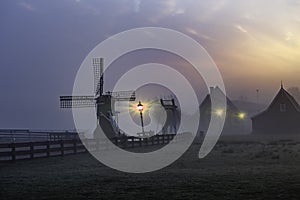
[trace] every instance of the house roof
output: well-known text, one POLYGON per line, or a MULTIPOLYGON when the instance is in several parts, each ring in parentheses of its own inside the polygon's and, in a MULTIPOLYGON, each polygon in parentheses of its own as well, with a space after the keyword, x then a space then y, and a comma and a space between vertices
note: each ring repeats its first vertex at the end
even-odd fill
POLYGON ((268 109, 273 106, 280 97, 285 96, 291 103, 295 109, 299 112, 300 112, 300 107, 298 103, 293 96, 286 91, 283 87, 284 86, 282 86, 278 93, 275 97, 274 99, 268 108, 268 109))
POLYGON ((294 97, 284 89, 282 87, 282 89, 285 94, 285 96, 286 94, 289 100, 290 100, 292 104, 299 113, 300 111, 300 106, 294 97))
POLYGON ((283 85, 281 85, 281 87, 279 91, 269 106, 266 110, 252 117, 253 118, 255 118, 263 114, 269 110, 277 101, 277 100, 283 96, 287 98, 286 99, 290 101, 292 105, 295 109, 296 111, 300 112, 300 106, 293 96, 284 89, 283 85))
MULTIPOLYGON (((211 93, 214 92, 216 92, 226 97, 227 107, 227 109, 236 110, 238 112, 239 110, 237 106, 235 106, 235 104, 226 96, 225 95, 223 91, 217 86, 214 88, 209 88, 211 89, 211 93)), ((203 101, 202 102, 200 106, 202 106, 208 103, 211 103, 211 96, 212 95, 208 94, 207 95, 203 101)))

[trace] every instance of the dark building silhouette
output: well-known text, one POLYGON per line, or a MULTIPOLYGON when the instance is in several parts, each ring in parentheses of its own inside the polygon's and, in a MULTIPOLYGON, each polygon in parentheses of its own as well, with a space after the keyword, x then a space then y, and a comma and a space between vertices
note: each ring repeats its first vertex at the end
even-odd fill
POLYGON ((180 110, 179 112, 177 105, 176 107, 175 101, 174 99, 168 100, 160 99, 161 104, 164 108, 166 112, 167 116, 166 121, 162 129, 162 133, 165 134, 176 134, 178 130, 178 127, 180 123, 180 110))
MULTIPOLYGON (((227 106, 225 122, 222 134, 240 134, 245 132, 245 127, 246 113, 243 112, 238 109, 227 96, 226 98, 227 106)), ((211 120, 211 115, 218 115, 220 116, 225 115, 225 110, 222 109, 212 110, 211 95, 213 95, 216 97, 219 95, 223 95, 224 98, 225 94, 221 91, 219 87, 211 87, 210 90, 210 94, 207 95, 203 101, 200 106, 200 131, 205 133, 206 134, 209 125, 211 120)))
POLYGON ((108 138, 113 138, 120 135, 120 131, 116 122, 113 116, 115 112, 114 109, 114 103, 117 101, 135 101, 135 91, 125 91, 111 92, 109 91, 105 93, 103 88, 104 84, 104 62, 103 58, 92 58, 92 64, 94 68, 94 84, 95 94, 86 96, 60 96, 60 108, 71 108, 96 107, 97 113, 97 119, 98 121, 97 126, 94 132, 94 138, 99 138, 103 135, 100 132, 102 129, 108 138))
MULTIPOLYGON (((97 108, 96 106, 97 111, 97 115, 98 123, 101 127, 108 139, 109 138, 113 138, 117 136, 118 136, 118 134, 116 124, 113 118, 111 117, 113 116, 112 114, 114 110, 114 107, 111 106, 115 104, 114 103, 112 96, 109 94, 105 95, 101 95, 101 96, 97 98, 96 102, 97 108)), ((99 138, 100 137, 99 133, 100 129, 101 128, 97 126, 97 127, 94 132, 94 136, 95 138, 99 138)))
POLYGON ((286 91, 282 84, 278 93, 272 102, 266 110, 256 116, 252 117, 252 125, 253 133, 270 134, 295 134, 300 133, 300 107, 298 103, 293 96, 286 91))

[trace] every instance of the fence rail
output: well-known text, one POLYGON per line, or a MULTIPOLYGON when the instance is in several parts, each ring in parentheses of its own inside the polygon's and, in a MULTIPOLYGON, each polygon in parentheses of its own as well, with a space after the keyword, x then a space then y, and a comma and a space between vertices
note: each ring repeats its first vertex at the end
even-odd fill
POLYGON ((74 139, 78 139, 78 132, 71 130, 72 131, 67 130, 63 131, 53 130, 40 130, 20 129, 0 129, 0 143, 7 143, 12 142, 16 143, 25 142, 49 141, 57 140, 74 139))
MULTIPOLYGON (((78 139, 64 139, 66 140, 48 141, 22 142, 0 143, 0 162, 4 162, 25 159, 31 159, 44 157, 61 156, 80 153, 87 152, 86 146, 90 149, 97 151, 102 150, 108 150, 108 144, 102 140, 98 139, 86 139, 82 141, 78 139)), ((175 135, 171 134, 167 135, 156 135, 149 138, 139 138, 131 136, 129 137, 117 137, 110 140, 117 146, 121 148, 132 148, 149 146, 158 145, 163 145, 168 143, 174 139, 175 135)))
POLYGON ((68 154, 72 154, 81 152, 85 152, 86 150, 83 144, 77 139, 72 140, 49 141, 39 142, 31 142, 9 143, 4 143, 0 144, 0 162, 7 161, 12 161, 24 159, 29 159, 45 157, 56 156, 62 156, 68 154))

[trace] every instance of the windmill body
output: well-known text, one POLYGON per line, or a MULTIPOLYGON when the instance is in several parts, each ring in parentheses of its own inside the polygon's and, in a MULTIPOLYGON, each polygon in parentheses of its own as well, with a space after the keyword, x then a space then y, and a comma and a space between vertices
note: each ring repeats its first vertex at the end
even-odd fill
MULTIPOLYGON (((105 133, 108 138, 110 138, 118 136, 118 130, 117 124, 114 120, 113 114, 115 113, 114 109, 114 105, 116 101, 135 101, 135 91, 130 91, 108 92, 104 93, 103 89, 104 83, 104 75, 103 71, 104 67, 103 68, 104 63, 103 58, 93 58, 92 63, 94 70, 94 84, 95 96, 60 96, 60 108, 79 108, 92 107, 96 107, 98 125, 100 125, 102 129, 105 133)), ((97 130, 95 130, 94 137, 98 138, 97 137, 97 130)))

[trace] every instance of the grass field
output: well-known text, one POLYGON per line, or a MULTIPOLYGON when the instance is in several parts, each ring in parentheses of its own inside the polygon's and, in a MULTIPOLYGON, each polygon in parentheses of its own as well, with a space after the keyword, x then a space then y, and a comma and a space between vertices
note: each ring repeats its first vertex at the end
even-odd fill
POLYGON ((196 157, 200 146, 195 144, 186 152, 182 158, 166 168, 152 173, 142 174, 128 174, 113 170, 101 164, 87 153, 69 156, 40 159, 10 163, 0 165, 0 200, 11 199, 15 200, 22 199, 138 199, 256 199, 300 199, 300 143, 298 139, 280 139, 240 137, 230 137, 222 139, 208 156, 201 160, 196 157))

